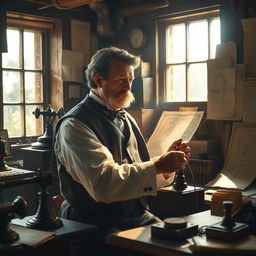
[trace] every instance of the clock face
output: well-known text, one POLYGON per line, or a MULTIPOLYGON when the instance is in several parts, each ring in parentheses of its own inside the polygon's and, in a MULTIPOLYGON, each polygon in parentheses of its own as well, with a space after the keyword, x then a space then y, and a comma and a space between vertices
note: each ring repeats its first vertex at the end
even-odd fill
POLYGON ((131 30, 128 36, 130 45, 135 49, 138 49, 143 47, 144 45, 145 47, 146 41, 146 36, 145 32, 141 29, 137 28, 135 28, 131 30))

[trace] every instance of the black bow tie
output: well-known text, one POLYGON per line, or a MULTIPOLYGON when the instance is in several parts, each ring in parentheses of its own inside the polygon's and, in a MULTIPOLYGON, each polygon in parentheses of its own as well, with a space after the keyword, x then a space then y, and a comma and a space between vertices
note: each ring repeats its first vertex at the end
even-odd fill
POLYGON ((125 120, 126 113, 124 109, 114 110, 109 110, 108 108, 107 113, 107 114, 111 119, 112 120, 113 120, 117 118, 124 120, 125 120))

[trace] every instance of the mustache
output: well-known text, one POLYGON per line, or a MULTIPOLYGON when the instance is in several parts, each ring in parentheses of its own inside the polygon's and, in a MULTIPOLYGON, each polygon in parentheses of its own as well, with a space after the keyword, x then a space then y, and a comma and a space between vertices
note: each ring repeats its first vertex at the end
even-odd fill
POLYGON ((130 90, 126 90, 128 91, 123 91, 118 94, 115 99, 115 101, 117 101, 121 103, 122 107, 127 108, 125 107, 129 107, 135 100, 135 98, 133 94, 130 90))

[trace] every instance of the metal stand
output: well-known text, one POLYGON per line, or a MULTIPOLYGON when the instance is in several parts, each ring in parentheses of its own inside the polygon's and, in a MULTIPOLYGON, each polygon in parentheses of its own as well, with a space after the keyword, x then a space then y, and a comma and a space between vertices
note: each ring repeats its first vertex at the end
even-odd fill
POLYGON ((26 226, 27 227, 31 228, 44 229, 53 229, 61 227, 63 224, 60 218, 53 216, 52 213, 51 209, 49 207, 49 194, 47 191, 47 186, 51 183, 51 179, 52 177, 50 173, 43 173, 40 171, 38 171, 38 182, 41 191, 38 194, 39 203, 38 208, 36 213, 32 218, 27 221, 26 226))
POLYGON ((32 149, 47 150, 52 149, 53 131, 53 123, 57 115, 58 119, 64 115, 64 109, 62 108, 60 108, 56 111, 52 110, 50 105, 48 105, 47 109, 42 111, 37 107, 33 113, 37 120, 41 115, 45 118, 46 124, 46 128, 45 132, 42 136, 38 137, 37 142, 33 143, 31 146, 32 149))
POLYGON ((225 211, 225 215, 222 221, 212 225, 211 226, 206 228, 206 237, 221 240, 230 241, 234 241, 245 238, 249 235, 249 227, 247 224, 243 223, 235 222, 232 218, 231 210, 233 206, 233 201, 223 201, 223 203, 225 211))
POLYGON ((185 178, 185 174, 184 170, 179 170, 181 171, 177 171, 175 175, 174 184, 173 186, 174 190, 179 191, 181 191, 187 188, 187 184, 185 178))

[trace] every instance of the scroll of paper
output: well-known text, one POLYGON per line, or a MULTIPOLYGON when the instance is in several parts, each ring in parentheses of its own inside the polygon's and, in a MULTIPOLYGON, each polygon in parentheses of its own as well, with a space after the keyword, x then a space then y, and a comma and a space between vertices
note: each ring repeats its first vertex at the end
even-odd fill
POLYGON ((162 154, 166 152, 172 143, 174 141, 181 138, 189 142, 192 137, 197 129, 200 123, 204 113, 203 111, 193 111, 189 112, 183 111, 163 111, 163 112, 160 118, 154 131, 148 141, 147 145, 151 158, 162 154))
POLYGON ((223 170, 218 174, 216 178, 205 186, 226 188, 243 190, 249 185, 253 182, 256 177, 256 167, 255 163, 256 149, 256 126, 251 124, 241 123, 234 123, 233 126, 230 145, 229 146, 227 157, 224 164, 223 170))

